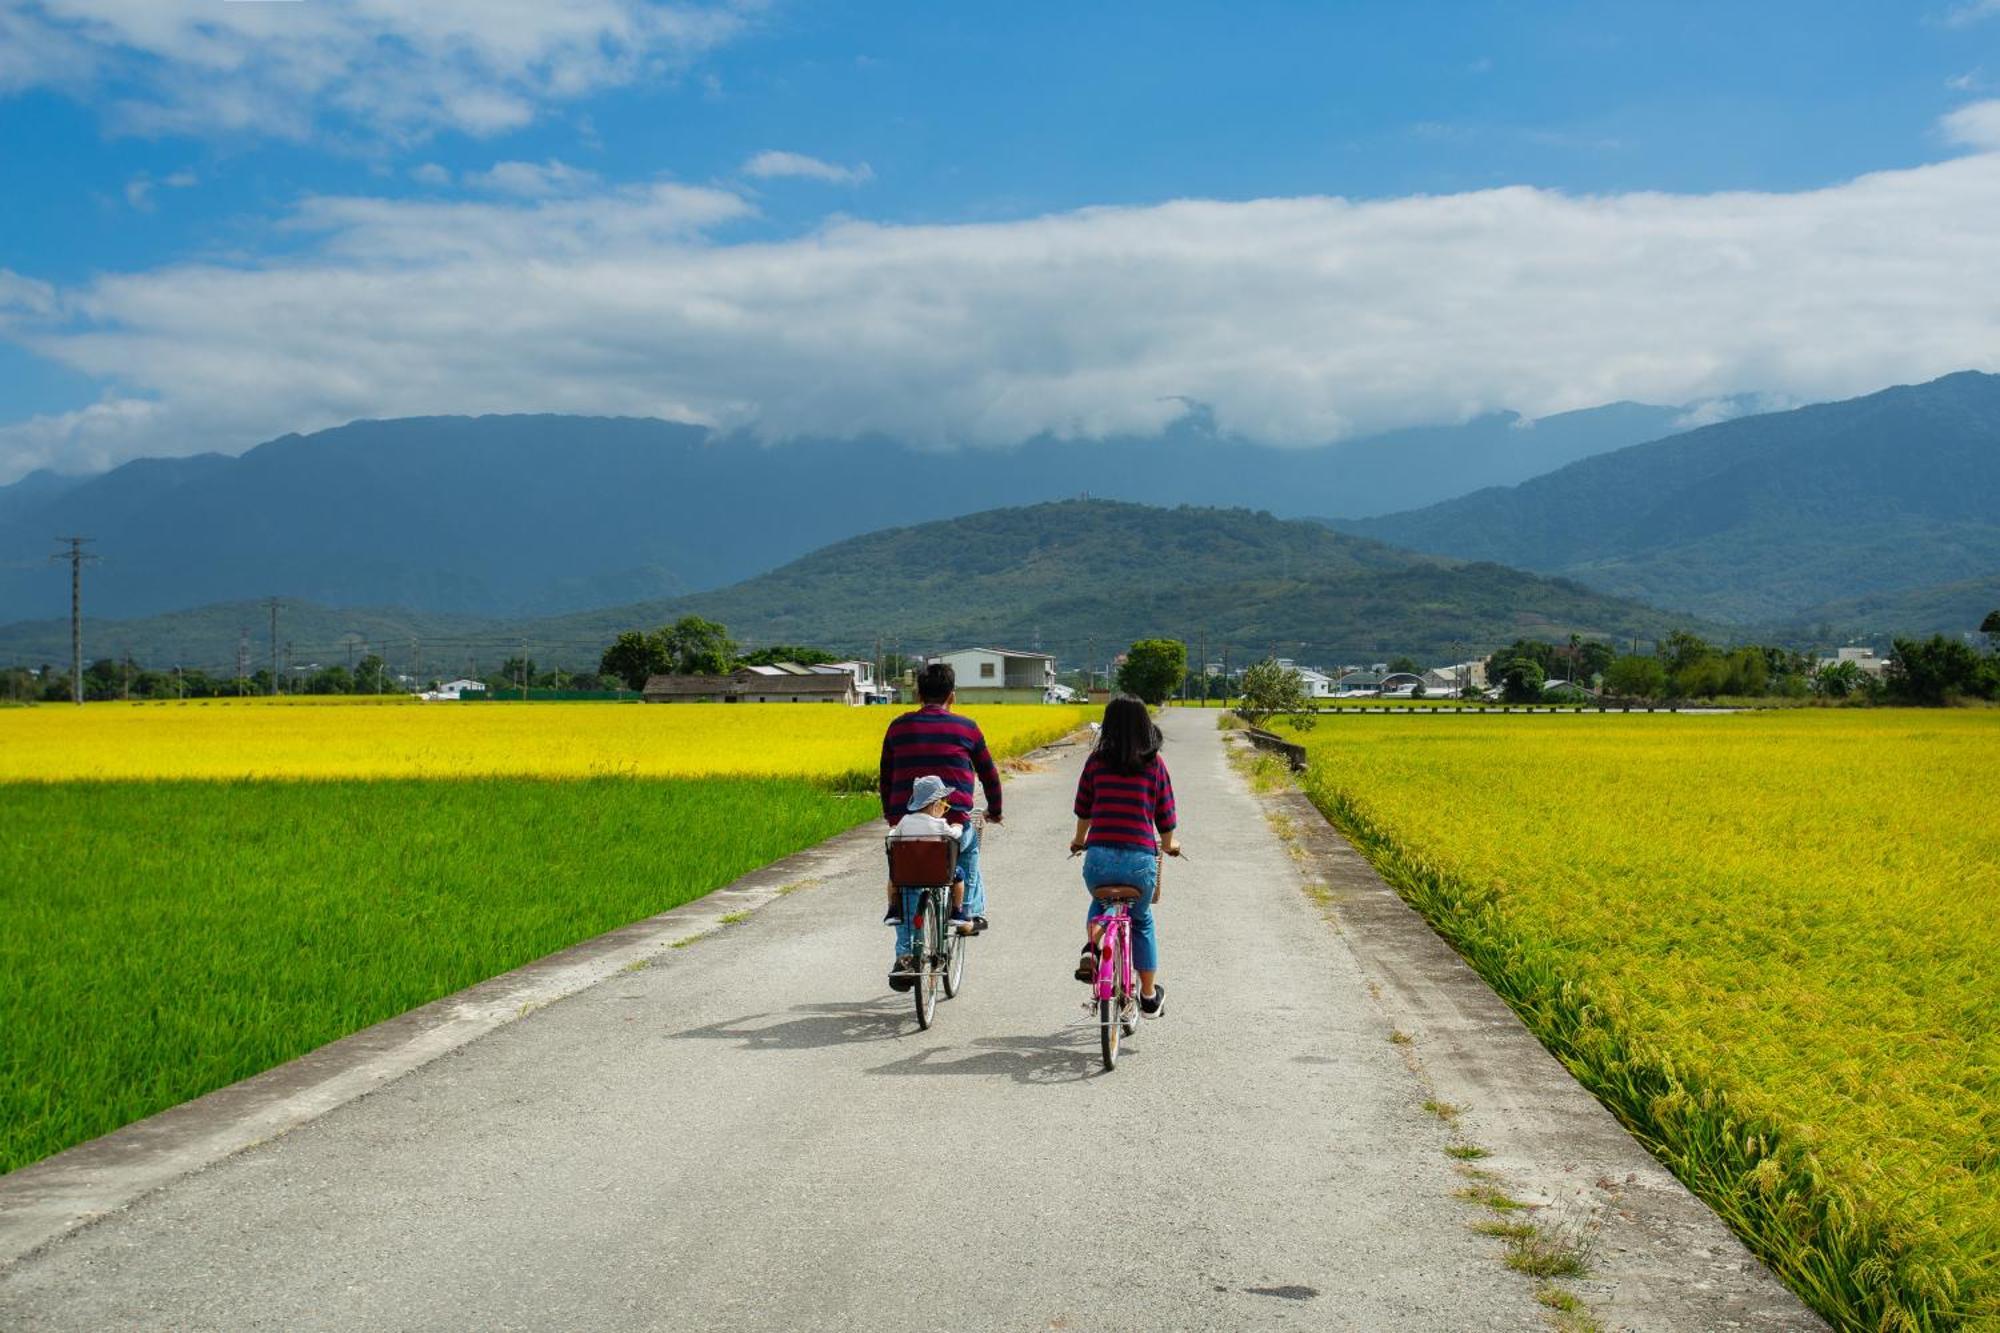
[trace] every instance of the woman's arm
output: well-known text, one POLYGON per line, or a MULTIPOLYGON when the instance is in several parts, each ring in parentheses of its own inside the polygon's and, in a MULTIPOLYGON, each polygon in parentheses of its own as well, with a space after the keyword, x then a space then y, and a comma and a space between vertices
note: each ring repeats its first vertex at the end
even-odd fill
POLYGON ((1090 820, 1086 818, 1078 818, 1070 844, 1070 851, 1077 852, 1084 850, 1090 825, 1090 820))

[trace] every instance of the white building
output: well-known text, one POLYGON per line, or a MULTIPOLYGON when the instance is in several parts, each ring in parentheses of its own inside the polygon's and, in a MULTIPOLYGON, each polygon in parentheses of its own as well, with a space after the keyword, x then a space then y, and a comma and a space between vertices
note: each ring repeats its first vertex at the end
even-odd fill
POLYGON ((1843 647, 1836 650, 1835 656, 1818 659, 1818 666, 1824 668, 1850 662, 1865 674, 1878 677, 1885 672, 1889 664, 1889 659, 1877 655, 1873 649, 1868 647, 1843 647))
POLYGON ((470 679, 456 679, 441 684, 436 690, 423 692, 419 697, 434 701, 457 701, 466 693, 485 693, 487 687, 483 682, 470 679))
POLYGON ((1053 687, 1057 685, 1055 658, 1047 654, 988 648, 969 648, 940 655, 929 660, 950 665, 954 672, 958 697, 965 704, 1010 702, 1041 703, 1049 701, 1053 687))

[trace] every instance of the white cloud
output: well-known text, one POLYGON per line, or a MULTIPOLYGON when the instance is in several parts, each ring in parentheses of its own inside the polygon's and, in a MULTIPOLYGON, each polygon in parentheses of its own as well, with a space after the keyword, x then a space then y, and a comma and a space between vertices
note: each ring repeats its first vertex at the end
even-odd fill
POLYGON ((2000 100, 1986 100, 1968 104, 1946 115, 1941 122, 1942 133, 1953 143, 1980 150, 2000 150, 2000 100))
POLYGON ((183 169, 171 173, 156 181, 143 171, 127 181, 123 192, 128 204, 137 211, 152 212, 155 206, 153 192, 156 187, 175 189, 191 188, 199 183, 197 175, 191 170, 183 169))
POLYGON ((661 416, 745 429, 767 438, 885 432, 941 446, 1156 428, 1181 411, 1176 396, 1211 404, 1221 431, 1295 444, 1512 408, 1532 417, 1623 399, 1684 404, 1752 391, 1823 401, 1966 368, 2000 369, 2000 307, 1979 275, 2000 272, 2000 152, 1976 154, 1800 193, 1570 195, 1527 188, 1361 202, 1316 197, 1092 209, 994 225, 898 226, 842 221, 795 240, 722 243, 713 230, 753 211, 736 193, 671 183, 596 188, 582 195, 461 201, 311 197, 281 222, 287 248, 262 262, 179 264, 61 288, 0 273, 0 333, 116 389, 87 412, 0 428, 0 481, 41 461, 68 468, 142 454, 233 447, 364 416, 555 410, 661 416))
POLYGON ((806 155, 787 151, 767 150, 748 159, 741 168, 744 174, 760 179, 781 178, 801 178, 836 184, 861 184, 873 179, 873 171, 866 162, 850 167, 828 162, 806 155))
POLYGON ((411 178, 421 184, 433 187, 440 187, 448 185, 452 182, 453 176, 450 170, 436 162, 426 162, 410 170, 411 178))
POLYGON ((1948 12, 1946 22, 1953 26, 1964 26, 2000 14, 2000 0, 1968 0, 1968 2, 1960 5, 1948 12))
POLYGON ((638 0, 313 0, 309 3, 158 3, 154 0, 0 0, 0 94, 48 86, 105 106, 113 128, 137 134, 212 133, 303 139, 330 125, 393 138, 419 137, 438 128, 489 136, 531 122, 539 105, 675 72, 744 29, 746 4, 672 4, 638 0))
POLYGON ((596 173, 574 167, 552 158, 541 164, 519 161, 501 161, 485 172, 466 174, 463 178, 465 184, 474 188, 526 198, 534 198, 582 192, 597 181, 596 173))

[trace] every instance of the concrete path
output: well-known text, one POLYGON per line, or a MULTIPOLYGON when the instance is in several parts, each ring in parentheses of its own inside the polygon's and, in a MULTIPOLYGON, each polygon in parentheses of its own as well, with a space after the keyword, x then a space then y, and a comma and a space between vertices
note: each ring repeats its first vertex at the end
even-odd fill
POLYGON ((0 1328, 812 1329, 1546 1328, 1548 1313, 1473 1222, 1424 1071, 1394 1042, 1357 953, 1300 889, 1300 864, 1226 760, 1213 715, 1175 713, 1166 720, 1190 861, 1170 864, 1161 915, 1168 1015, 1130 1038, 1118 1071, 1104 1075, 1070 976, 1085 898, 1065 847, 1078 750, 1009 783, 1008 818, 987 843, 993 930, 974 944, 965 992, 918 1034, 906 997, 888 992, 878 852, 871 838, 830 859, 819 881, 714 934, 531 1014, 278 1138, 186 1177, 0 1271, 0 1328))

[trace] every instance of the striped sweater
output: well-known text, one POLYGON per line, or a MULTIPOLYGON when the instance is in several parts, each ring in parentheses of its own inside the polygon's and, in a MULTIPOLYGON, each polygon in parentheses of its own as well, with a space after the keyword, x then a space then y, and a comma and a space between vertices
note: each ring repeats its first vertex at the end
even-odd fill
POLYGON ((948 783, 950 810, 946 817, 955 825, 964 825, 974 804, 974 779, 984 788, 989 816, 998 819, 1002 813, 1001 779, 978 725, 969 718, 949 712, 943 705, 926 704, 917 711, 900 715, 889 724, 882 743, 878 786, 885 820, 893 825, 903 817, 916 777, 934 773, 948 783))
POLYGON ((1163 833, 1177 827, 1177 812, 1169 772, 1158 753, 1138 775, 1121 775, 1093 751, 1086 760, 1078 784, 1074 812, 1078 819, 1090 821, 1086 844, 1089 848, 1101 846, 1157 852, 1156 829, 1163 833))

